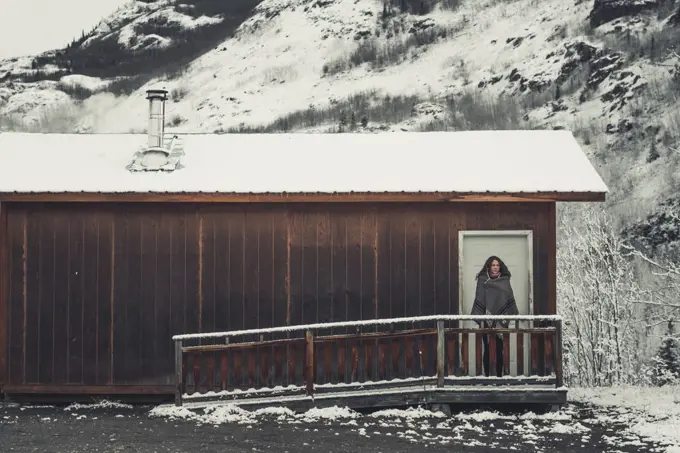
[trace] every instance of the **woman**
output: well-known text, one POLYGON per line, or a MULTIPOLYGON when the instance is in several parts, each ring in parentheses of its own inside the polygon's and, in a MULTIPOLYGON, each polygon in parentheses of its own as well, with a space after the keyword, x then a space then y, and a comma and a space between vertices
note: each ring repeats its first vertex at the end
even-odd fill
MULTIPOLYGON (((475 297, 472 309, 471 315, 515 315, 519 314, 510 282, 511 274, 507 267, 499 257, 491 256, 486 260, 485 264, 476 277, 477 281, 475 297)), ((496 375, 501 378, 503 372, 503 338, 501 334, 496 334, 494 339, 496 343, 496 375)), ((489 335, 483 334, 483 360, 485 376, 489 376, 489 335)), ((496 328, 496 321, 485 321, 485 327, 496 328)), ((501 326, 507 328, 509 321, 502 321, 501 326)), ((476 323, 481 326, 481 322, 476 323)))

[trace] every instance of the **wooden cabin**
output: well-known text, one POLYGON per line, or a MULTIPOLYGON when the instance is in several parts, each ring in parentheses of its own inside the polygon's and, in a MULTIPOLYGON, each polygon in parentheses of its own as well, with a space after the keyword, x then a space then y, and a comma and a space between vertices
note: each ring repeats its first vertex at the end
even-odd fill
POLYGON ((161 395, 183 403, 219 398, 266 405, 275 397, 300 405, 353 401, 354 406, 423 402, 564 401, 566 391, 561 378, 561 332, 556 299, 556 202, 602 202, 608 189, 569 131, 491 131, 360 134, 168 134, 163 130, 165 93, 150 92, 149 134, 66 134, 0 133, 0 390, 7 398, 29 397, 37 402, 48 397, 161 395), (512 284, 522 319, 496 332, 504 338, 504 378, 486 377, 482 370, 482 332, 468 317, 474 297, 475 276, 489 255, 500 255, 512 272, 512 284), (444 399, 422 392, 428 388, 449 390, 444 399))

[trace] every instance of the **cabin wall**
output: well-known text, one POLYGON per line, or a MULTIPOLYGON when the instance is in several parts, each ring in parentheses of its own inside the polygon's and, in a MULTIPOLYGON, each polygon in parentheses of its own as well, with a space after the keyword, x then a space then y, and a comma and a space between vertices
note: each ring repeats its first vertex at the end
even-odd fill
POLYGON ((462 229, 529 229, 534 231, 534 306, 537 314, 555 314, 555 203, 465 203, 441 204, 154 204, 150 203, 108 204, 9 204, 7 211, 6 267, 2 267, 5 311, 0 310, 5 328, 0 377, 6 372, 7 384, 32 386, 82 385, 105 390, 117 385, 158 386, 173 384, 173 356, 171 335, 178 334, 345 320, 456 313, 458 305, 458 231, 462 229))

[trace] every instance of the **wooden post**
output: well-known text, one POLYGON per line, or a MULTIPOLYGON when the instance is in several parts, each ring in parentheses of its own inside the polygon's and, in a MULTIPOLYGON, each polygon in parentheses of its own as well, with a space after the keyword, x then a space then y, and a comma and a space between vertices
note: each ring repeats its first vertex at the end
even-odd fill
POLYGON ((182 393, 183 383, 182 368, 183 370, 182 362, 183 358, 182 349, 182 340, 175 340, 175 379, 176 383, 175 394, 175 406, 182 406, 182 393))
POLYGON ((444 387, 445 352, 444 320, 438 320, 437 323, 437 387, 441 388, 444 387))
POLYGON ((305 361, 306 367, 305 372, 306 392, 308 396, 312 396, 314 391, 314 345, 313 334, 310 330, 306 330, 306 356, 305 361))
POLYGON ((563 375, 562 352, 562 320, 557 320, 555 323, 556 330, 555 331, 555 342, 554 346, 555 352, 555 364, 556 386, 558 388, 564 385, 563 375))

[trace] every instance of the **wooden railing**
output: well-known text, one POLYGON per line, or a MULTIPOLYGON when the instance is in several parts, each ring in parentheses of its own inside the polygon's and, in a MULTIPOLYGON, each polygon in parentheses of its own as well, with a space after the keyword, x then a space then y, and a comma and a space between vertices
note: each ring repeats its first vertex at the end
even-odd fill
POLYGON ((177 335, 172 338, 175 342, 176 405, 182 405, 184 399, 221 397, 238 398, 259 395, 305 394, 310 395, 360 387, 364 389, 401 386, 426 385, 441 387, 448 385, 517 385, 537 383, 562 387, 562 319, 558 316, 484 316, 443 315, 406 318, 354 321, 211 333, 177 335), (480 328, 475 325, 461 328, 460 323, 487 320, 510 321, 507 328, 480 328), (485 375, 483 367, 483 339, 486 334, 489 341, 489 377, 485 375), (503 349, 500 377, 496 373, 496 349, 500 345, 503 349), (493 340, 497 335, 503 339, 501 344, 493 340))

